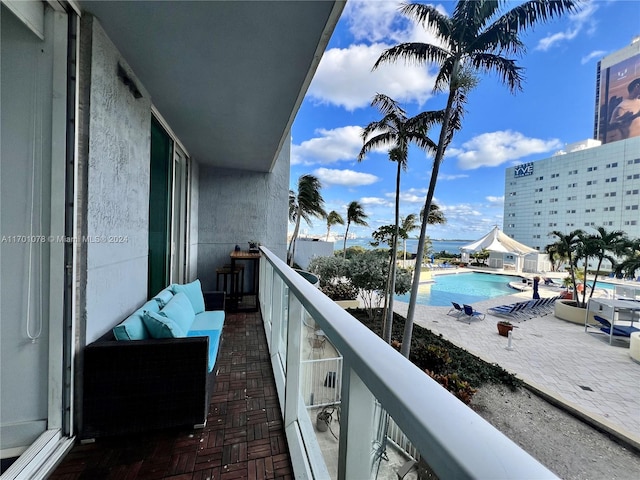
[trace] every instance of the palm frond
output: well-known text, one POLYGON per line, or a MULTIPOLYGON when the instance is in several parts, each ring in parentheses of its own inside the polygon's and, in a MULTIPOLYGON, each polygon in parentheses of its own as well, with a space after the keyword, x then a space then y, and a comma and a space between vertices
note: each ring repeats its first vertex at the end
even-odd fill
POLYGON ((506 85, 512 92, 522 90, 522 84, 523 78, 520 73, 522 67, 517 66, 515 60, 505 58, 499 55, 487 53, 477 53, 470 59, 471 63, 476 69, 496 73, 502 83, 506 85))
POLYGON ((371 103, 371 107, 376 107, 385 116, 391 116, 401 118, 406 118, 406 111, 400 107, 399 103, 386 95, 378 93, 374 97, 371 103))
POLYGON ((511 31, 521 32, 538 24, 543 23, 567 13, 576 13, 579 9, 580 0, 530 0, 513 8, 504 14, 493 23, 500 25, 504 29, 511 31))
POLYGON ((435 6, 416 3, 411 4, 403 4, 399 10, 402 14, 414 20, 425 28, 432 31, 444 39, 451 37, 453 29, 451 18, 437 10, 435 6))
POLYGON ((377 69, 381 64, 398 60, 404 60, 407 64, 420 65, 427 63, 434 63, 439 64, 443 63, 450 54, 447 50, 435 45, 416 42, 404 43, 392 47, 384 51, 380 56, 374 65, 373 70, 377 69))

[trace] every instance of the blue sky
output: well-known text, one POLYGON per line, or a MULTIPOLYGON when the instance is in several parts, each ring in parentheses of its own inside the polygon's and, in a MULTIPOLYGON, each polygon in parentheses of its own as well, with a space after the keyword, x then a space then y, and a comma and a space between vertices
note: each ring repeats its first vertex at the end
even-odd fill
MULTIPOLYGON (((457 133, 441 167, 434 199, 448 218, 447 225, 427 227, 431 239, 476 239, 503 222, 504 169, 515 164, 547 158, 568 144, 591 138, 593 134, 596 70, 597 60, 630 44, 634 36, 640 35, 640 0, 595 0, 584 2, 579 13, 539 25, 522 36, 528 50, 517 62, 525 69, 523 91, 513 94, 492 75, 484 75, 469 97, 462 130, 457 133)), ((444 95, 431 95, 436 68, 432 66, 408 66, 401 62, 371 71, 372 67, 382 51, 398 43, 409 41, 433 42, 428 34, 398 13, 400 2, 379 0, 348 1, 292 127, 291 188, 295 190, 298 177, 309 172, 320 178, 327 212, 335 210, 346 218, 347 205, 354 200, 360 202, 368 215, 369 228, 352 226, 349 231, 365 237, 381 225, 393 223, 396 165, 389 161, 385 151, 371 153, 360 163, 356 159, 362 145, 360 130, 369 123, 380 118, 380 113, 368 105, 377 92, 398 100, 409 116, 443 107, 444 95)), ((408 167, 401 179, 401 214, 418 213, 424 204, 433 160, 416 147, 409 152, 408 167)), ((326 222, 315 218, 312 226, 302 223, 300 231, 311 234, 326 234, 326 222)), ((445 1, 433 4, 450 14, 456 2, 445 1)), ((343 234, 344 226, 334 226, 331 231, 343 234)))

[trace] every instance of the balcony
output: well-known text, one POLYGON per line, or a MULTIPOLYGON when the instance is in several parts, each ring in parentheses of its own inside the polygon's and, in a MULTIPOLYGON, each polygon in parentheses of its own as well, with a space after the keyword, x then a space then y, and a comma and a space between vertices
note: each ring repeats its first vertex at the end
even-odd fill
POLYGON ((101 440, 94 444, 76 446, 53 475, 51 479, 116 476, 120 478, 284 478, 291 477, 329 479, 397 478, 395 472, 408 462, 425 463, 441 478, 555 478, 554 474, 476 414, 301 277, 265 248, 260 268, 260 314, 229 314, 217 365, 216 381, 206 428, 199 430, 167 431, 145 436, 101 440), (316 427, 316 415, 324 409, 334 413, 326 429, 316 427))

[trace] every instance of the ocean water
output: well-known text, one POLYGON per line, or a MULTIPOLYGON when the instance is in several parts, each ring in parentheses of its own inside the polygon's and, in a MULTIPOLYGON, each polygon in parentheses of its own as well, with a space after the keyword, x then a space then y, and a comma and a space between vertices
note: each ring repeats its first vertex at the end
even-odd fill
MULTIPOLYGON (((432 250, 434 253, 438 253, 442 251, 453 254, 459 254, 460 252, 459 248, 470 243, 475 240, 432 240, 432 250)), ((361 246, 368 249, 373 248, 370 243, 373 241, 373 238, 356 238, 356 239, 347 239, 347 247, 356 246, 361 246)), ((406 245, 407 253, 415 253, 417 250, 418 239, 408 239, 406 245)), ((343 250, 343 240, 335 241, 334 250, 343 250)), ((402 249, 402 244, 400 244, 400 249, 402 249)))

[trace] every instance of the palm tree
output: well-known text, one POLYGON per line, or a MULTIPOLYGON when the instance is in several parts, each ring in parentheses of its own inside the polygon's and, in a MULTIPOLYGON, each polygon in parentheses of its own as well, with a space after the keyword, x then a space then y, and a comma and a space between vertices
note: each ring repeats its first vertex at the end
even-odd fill
MULTIPOLYGON (((440 224, 444 225, 447 221, 446 218, 438 205, 434 203, 431 203, 430 208, 429 215, 427 220, 427 224, 432 225, 440 224)), ((420 213, 420 220, 424 222, 424 206, 420 213)))
POLYGON ((327 233, 326 240, 329 241, 330 231, 331 227, 335 225, 344 225, 345 223, 344 219, 339 213, 333 210, 326 216, 327 226, 327 233))
POLYGON ((578 293, 575 273, 577 260, 574 255, 583 235, 583 231, 579 229, 565 234, 559 231, 554 231, 550 232, 549 236, 555 236, 558 240, 550 247, 546 250, 555 250, 556 254, 563 258, 567 258, 570 271, 571 280, 573 287, 573 298, 578 302, 578 293))
MULTIPOLYGON (((502 54, 521 54, 526 48, 518 35, 536 24, 576 9, 576 2, 572 0, 530 0, 502 14, 500 10, 506 2, 490 0, 459 0, 451 17, 439 11, 435 5, 409 4, 402 5, 401 12, 421 24, 438 38, 438 44, 402 43, 384 51, 374 65, 374 69, 384 63, 402 59, 408 62, 423 64, 435 61, 440 67, 435 83, 434 92, 447 92, 447 99, 428 191, 425 203, 425 211, 429 211, 434 194, 439 170, 446 149, 452 140, 455 132, 460 128, 467 92, 477 84, 475 73, 494 73, 513 92, 520 90, 522 82, 521 69, 513 59, 507 58, 502 54)), ((419 282, 419 269, 415 269, 403 340, 402 353, 408 358, 419 282)), ((423 221, 418 246, 418 259, 423 255, 427 221, 423 221)))
POLYGON ((636 271, 640 270, 640 239, 636 239, 628 241, 624 249, 624 254, 625 258, 621 263, 616 266, 616 273, 621 274, 629 278, 635 277, 636 271))
POLYGON ((395 231, 392 240, 388 287, 385 293, 385 310, 388 316, 383 337, 387 342, 391 342, 391 335, 393 316, 393 294, 395 290, 395 283, 398 235, 400 220, 400 190, 401 172, 406 169, 408 154, 409 144, 414 141, 420 148, 434 152, 436 146, 433 141, 426 136, 427 131, 435 122, 433 118, 437 115, 420 114, 414 117, 408 118, 405 112, 396 101, 383 94, 377 94, 370 105, 379 109, 383 116, 381 120, 371 122, 364 129, 362 133, 364 144, 358 156, 358 161, 362 161, 368 152, 379 147, 390 146, 389 159, 397 164, 395 200, 395 231))
POLYGON ((324 207, 324 200, 320 192, 321 188, 321 183, 318 178, 310 174, 305 174, 298 178, 298 189, 297 194, 291 190, 289 192, 289 220, 295 223, 294 229, 288 250, 288 257, 289 265, 292 266, 295 252, 295 243, 299 232, 300 220, 304 219, 310 226, 312 217, 326 218, 326 214, 324 207))
MULTIPOLYGON (((626 247, 629 243, 625 233, 621 230, 617 230, 609 232, 603 227, 596 227, 597 233, 589 238, 595 248, 595 252, 593 256, 598 261, 595 275, 589 298, 592 298, 595 287, 603 260, 608 260, 612 266, 616 264, 616 258, 623 254, 626 247)), ((585 280, 586 278, 586 266, 585 268, 585 280)))
POLYGON ((403 238, 403 259, 406 263, 406 241, 408 237, 411 232, 418 228, 417 219, 417 214, 408 214, 407 216, 401 219, 401 229, 407 234, 403 238))
POLYGON ((364 226, 368 226, 368 223, 366 221, 367 216, 364 211, 364 209, 360 203, 356 201, 352 201, 349 205, 347 211, 347 221, 345 234, 344 239, 343 254, 343 258, 346 258, 346 243, 350 226, 352 223, 356 225, 364 226))

